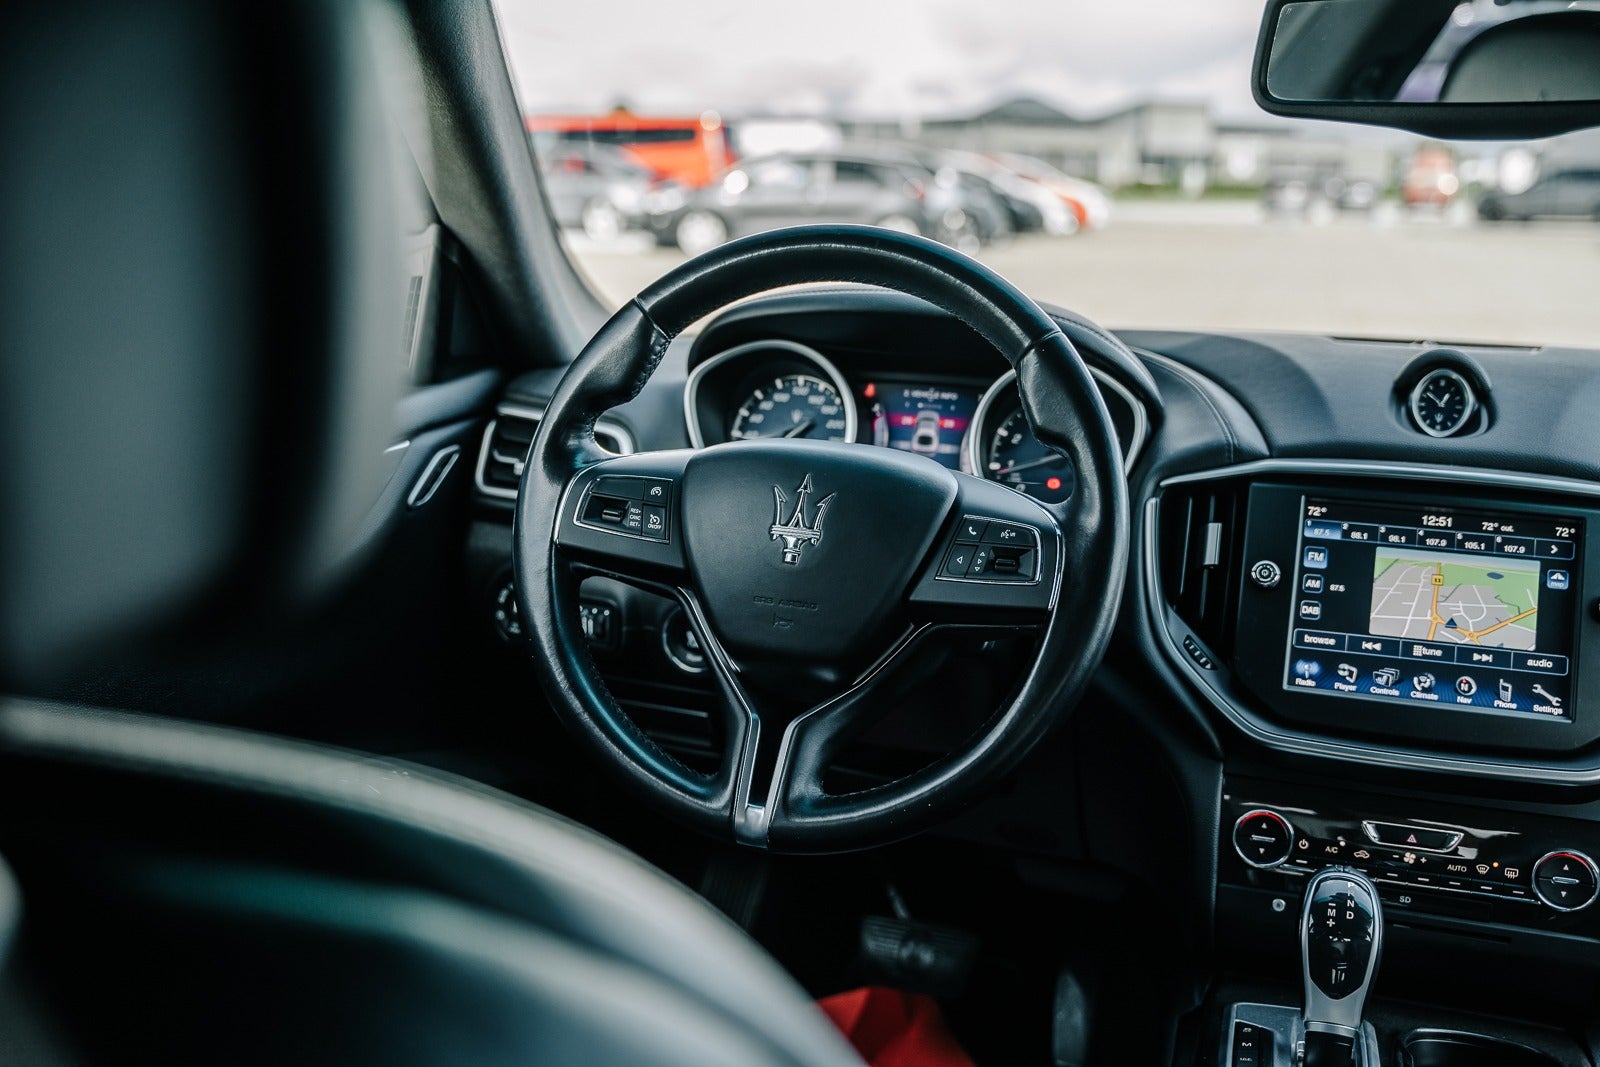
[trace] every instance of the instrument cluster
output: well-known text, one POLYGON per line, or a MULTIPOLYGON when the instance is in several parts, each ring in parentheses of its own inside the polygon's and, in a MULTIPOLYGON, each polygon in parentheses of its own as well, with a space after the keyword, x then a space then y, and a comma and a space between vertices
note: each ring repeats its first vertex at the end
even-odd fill
MULTIPOLYGON (((727 441, 763 438, 787 438, 852 442, 898 449, 925 456, 952 469, 988 478, 1045 503, 1060 503, 1071 497, 1077 481, 1071 463, 1036 438, 1023 411, 1014 371, 998 377, 921 376, 848 362, 849 374, 815 348, 791 340, 752 341, 720 352, 694 367, 685 388, 685 414, 691 442, 696 448, 727 441)), ((1149 430, 1145 410, 1124 387, 1097 369, 1091 368, 1113 421, 1127 464, 1132 464, 1149 430)))

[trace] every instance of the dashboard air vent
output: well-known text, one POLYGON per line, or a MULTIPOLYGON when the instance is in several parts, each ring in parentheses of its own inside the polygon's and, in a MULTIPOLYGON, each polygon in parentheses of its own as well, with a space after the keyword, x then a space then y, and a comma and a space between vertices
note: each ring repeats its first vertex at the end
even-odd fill
MULTIPOLYGON (((543 414, 540 410, 503 405, 486 428, 477 466, 476 483, 480 492, 490 496, 506 499, 515 499, 527 457, 543 414)), ((595 437, 601 448, 618 455, 630 454, 634 449, 632 437, 619 426, 602 421, 595 426, 595 437)))
POLYGON ((1239 551, 1242 539, 1243 502, 1238 488, 1229 484, 1206 485, 1184 485, 1165 492, 1160 505, 1160 552, 1163 593, 1174 610, 1214 651, 1226 655, 1229 651, 1239 551))

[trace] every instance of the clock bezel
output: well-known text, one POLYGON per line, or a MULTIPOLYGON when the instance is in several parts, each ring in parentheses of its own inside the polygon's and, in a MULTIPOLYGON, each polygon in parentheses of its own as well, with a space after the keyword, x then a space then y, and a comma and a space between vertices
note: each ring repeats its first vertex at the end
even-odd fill
POLYGON ((1439 438, 1454 436, 1468 424, 1478 407, 1478 401, 1475 389, 1465 376, 1455 369, 1447 367, 1436 367, 1423 375, 1412 389, 1409 400, 1409 408, 1412 420, 1417 429, 1430 437, 1439 438), (1420 399, 1430 383, 1441 377, 1453 378, 1463 391, 1466 402, 1461 416, 1451 425, 1443 429, 1436 429, 1428 425, 1421 415, 1419 408, 1420 399))

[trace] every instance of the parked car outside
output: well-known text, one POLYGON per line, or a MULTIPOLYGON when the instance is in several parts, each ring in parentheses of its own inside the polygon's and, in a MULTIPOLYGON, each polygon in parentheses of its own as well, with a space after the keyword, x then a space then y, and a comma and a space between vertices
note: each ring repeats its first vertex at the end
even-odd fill
POLYGON ((1442 207, 1451 203, 1460 189, 1460 182, 1453 153, 1443 145, 1430 145, 1419 149, 1408 168, 1402 187, 1402 201, 1408 207, 1442 207))
POLYGON ((1477 208, 1479 216, 1486 221, 1525 220, 1540 218, 1580 218, 1600 221, 1600 169, 1574 169, 1555 172, 1541 178, 1525 190, 1517 193, 1490 192, 1481 198, 1477 208))
POLYGON ((941 187, 929 171, 911 162, 841 153, 772 154, 747 160, 725 172, 709 186, 694 191, 686 188, 652 197, 646 224, 661 245, 675 245, 688 255, 696 255, 732 238, 785 226, 822 222, 871 224, 926 236, 959 246, 973 231, 958 190, 941 187))
POLYGON ((1334 212, 1371 212, 1382 197, 1379 182, 1368 178, 1343 176, 1326 168, 1303 166, 1287 166, 1273 169, 1262 189, 1262 205, 1269 214, 1282 217, 1325 214, 1330 215, 1334 212))
POLYGON ((1076 217, 1080 228, 1090 230, 1103 228, 1110 220, 1112 200, 1109 193, 1105 188, 1087 180, 1071 176, 1036 158, 1010 153, 996 154, 996 160, 1022 177, 1041 186, 1060 198, 1076 217))
POLYGON ((606 146, 552 143, 538 153, 545 192, 555 221, 564 229, 580 229, 594 240, 612 240, 627 230, 643 228, 646 196, 659 182, 652 171, 631 158, 627 152, 606 146))

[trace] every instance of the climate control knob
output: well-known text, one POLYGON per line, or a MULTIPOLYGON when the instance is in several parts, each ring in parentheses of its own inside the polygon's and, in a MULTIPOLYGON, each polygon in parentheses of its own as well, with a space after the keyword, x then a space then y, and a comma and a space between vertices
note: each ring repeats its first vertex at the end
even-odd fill
POLYGON ((1580 910, 1592 904, 1600 894, 1600 870, 1593 859, 1582 853, 1574 851, 1556 851, 1546 855, 1535 864, 1532 871, 1535 892, 1542 902, 1559 911, 1568 912, 1580 910))
POLYGON ((1240 857, 1246 864, 1256 868, 1269 869, 1280 866, 1291 857, 1295 840, 1295 831, 1286 818, 1274 811, 1267 809, 1256 809, 1243 814, 1234 825, 1231 842, 1240 857))

